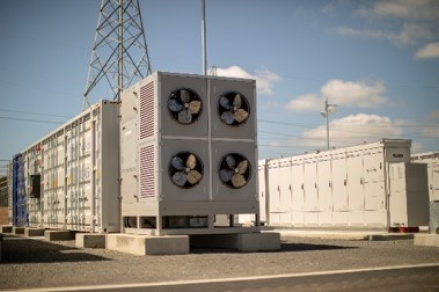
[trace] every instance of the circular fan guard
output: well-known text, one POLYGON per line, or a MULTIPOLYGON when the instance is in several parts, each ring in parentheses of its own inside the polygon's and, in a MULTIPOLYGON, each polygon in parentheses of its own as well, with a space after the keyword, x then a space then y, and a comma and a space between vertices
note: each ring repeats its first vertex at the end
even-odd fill
POLYGON ((250 179, 251 169, 250 164, 247 158, 241 154, 235 153, 230 153, 223 157, 221 161, 219 173, 220 178, 222 182, 226 185, 231 188, 238 189, 243 187, 247 184, 250 179))
POLYGON ((237 92, 230 92, 220 96, 219 103, 219 114, 222 121, 226 124, 232 126, 238 126, 244 123, 248 120, 250 113, 250 108, 249 103, 246 97, 237 92))
POLYGON ((168 104, 168 109, 171 115, 178 123, 183 124, 191 124, 196 121, 201 113, 202 109, 202 102, 200 98, 196 92, 190 89, 185 88, 181 88, 171 93, 168 99, 167 106, 168 104))
POLYGON ((195 186, 202 180, 204 171, 202 163, 198 156, 192 153, 186 151, 184 152, 180 152, 171 157, 169 165, 169 175, 173 183, 177 186, 181 188, 187 189, 191 188, 195 186))

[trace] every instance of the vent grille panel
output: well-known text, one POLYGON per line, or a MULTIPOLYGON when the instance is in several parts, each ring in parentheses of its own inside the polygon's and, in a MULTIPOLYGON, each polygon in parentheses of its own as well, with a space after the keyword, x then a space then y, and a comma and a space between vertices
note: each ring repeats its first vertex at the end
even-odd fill
POLYGON ((140 153, 140 188, 141 198, 153 197, 155 196, 155 192, 154 159, 154 146, 151 145, 141 148, 140 153))
POLYGON ((148 138, 154 135, 154 82, 151 82, 141 88, 140 93, 140 139, 148 138))

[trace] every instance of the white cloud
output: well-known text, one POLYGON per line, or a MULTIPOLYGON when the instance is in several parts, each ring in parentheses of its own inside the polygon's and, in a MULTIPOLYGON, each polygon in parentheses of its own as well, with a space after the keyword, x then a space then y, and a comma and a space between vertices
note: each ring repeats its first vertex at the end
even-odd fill
MULTIPOLYGON (((330 139, 330 146, 338 148, 376 142, 383 138, 402 138, 404 126, 411 124, 409 121, 401 120, 394 121, 388 117, 382 116, 360 113, 355 115, 351 115, 331 121, 329 133, 330 139)), ((308 148, 312 145, 316 149, 325 149, 326 145, 326 126, 324 125, 302 132, 301 138, 296 138, 289 142, 292 146, 308 148)))
POLYGON ((439 42, 434 42, 436 43, 430 43, 418 50, 415 56, 417 58, 439 58, 439 42))
POLYGON ((437 124, 439 123, 439 110, 437 111, 432 112, 427 116, 426 120, 426 124, 423 127, 421 131, 421 136, 425 138, 439 138, 439 132, 437 124))
POLYGON ((292 100, 286 105, 285 109, 289 111, 301 111, 318 110, 322 108, 322 104, 323 104, 322 98, 314 94, 307 94, 298 97, 292 100))
POLYGON ((250 79, 255 79, 257 87, 258 94, 267 95, 273 95, 273 86, 274 82, 281 80, 282 77, 266 68, 264 68, 261 70, 256 70, 253 75, 249 73, 240 67, 238 66, 232 66, 227 68, 217 68, 217 75, 220 76, 232 77, 250 79))
MULTIPOLYGON (((399 46, 413 46, 439 40, 439 1, 435 0, 382 0, 363 2, 363 6, 353 13, 367 20, 364 27, 360 28, 355 28, 342 26, 335 29, 336 33, 344 36, 368 39, 385 40, 399 46)), ((422 57, 421 51, 415 57, 422 57)), ((436 51, 435 49, 433 55, 436 56, 436 51)))
POLYGON ((370 83, 364 82, 355 82, 339 80, 330 80, 322 87, 319 95, 315 94, 308 94, 300 96, 292 100, 286 105, 285 109, 291 111, 295 111, 318 110, 323 108, 324 98, 328 97, 330 103, 336 104, 340 106, 368 108, 380 106, 386 103, 387 99, 384 95, 385 87, 381 82, 370 83))

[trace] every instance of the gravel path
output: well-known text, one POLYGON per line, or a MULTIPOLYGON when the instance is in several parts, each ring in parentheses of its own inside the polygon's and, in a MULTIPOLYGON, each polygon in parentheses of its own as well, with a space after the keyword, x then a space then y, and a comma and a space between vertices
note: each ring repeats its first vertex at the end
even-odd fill
POLYGON ((439 248, 413 246, 413 240, 383 241, 337 241, 286 237, 282 237, 282 250, 275 252, 243 253, 220 249, 192 249, 190 255, 172 256, 151 256, 141 257, 103 249, 76 249, 73 242, 47 242, 43 240, 27 239, 20 237, 7 236, 3 242, 3 261, 0 265, 0 290, 50 287, 136 283, 144 283, 168 281, 268 275, 303 272, 337 270, 428 263, 439 263, 439 248))

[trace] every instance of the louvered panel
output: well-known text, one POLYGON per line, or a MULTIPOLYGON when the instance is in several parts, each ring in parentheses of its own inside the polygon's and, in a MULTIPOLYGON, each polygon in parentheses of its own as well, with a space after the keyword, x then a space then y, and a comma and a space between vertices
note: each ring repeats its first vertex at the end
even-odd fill
POLYGON ((140 139, 142 139, 153 136, 154 132, 154 82, 151 82, 141 88, 140 93, 140 139))
POLYGON ((140 194, 142 198, 151 197, 155 197, 155 188, 154 165, 154 146, 148 146, 141 148, 140 153, 140 194))

